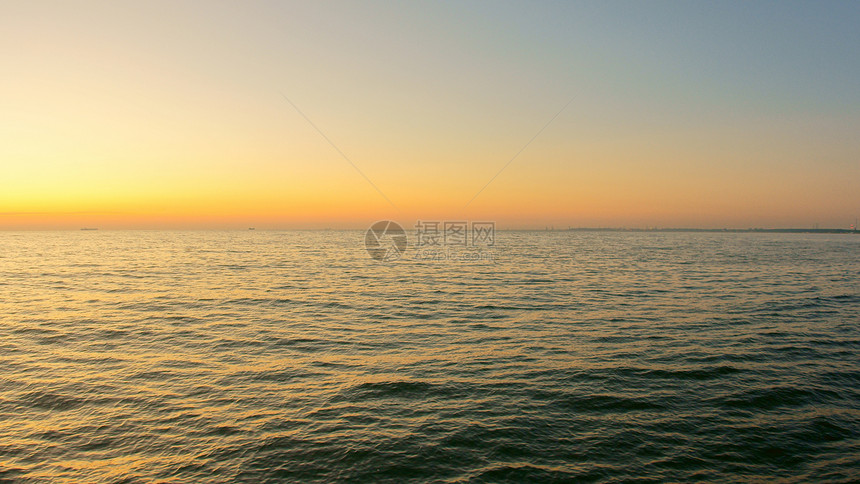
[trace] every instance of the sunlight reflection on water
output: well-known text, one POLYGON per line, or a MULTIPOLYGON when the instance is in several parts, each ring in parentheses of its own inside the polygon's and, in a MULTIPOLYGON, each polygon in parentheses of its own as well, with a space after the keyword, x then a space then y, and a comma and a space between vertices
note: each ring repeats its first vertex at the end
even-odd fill
POLYGON ((860 238, 848 235, 499 232, 494 262, 404 260, 382 264, 367 257, 363 232, 120 232, 0 232, 0 479, 52 478, 60 481, 183 480, 483 480, 751 479, 771 477, 847 480, 858 477, 858 342, 860 238))

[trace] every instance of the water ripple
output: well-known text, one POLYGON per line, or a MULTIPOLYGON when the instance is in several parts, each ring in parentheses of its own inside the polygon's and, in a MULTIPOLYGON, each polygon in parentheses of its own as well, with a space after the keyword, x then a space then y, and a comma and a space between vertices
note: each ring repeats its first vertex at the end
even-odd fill
POLYGON ((723 481, 854 482, 860 480, 860 338, 860 240, 852 236, 787 234, 498 233, 496 261, 490 264, 413 261, 379 264, 365 256, 361 232, 94 232, 0 233, 0 482, 228 482, 232 481, 513 482, 723 481))

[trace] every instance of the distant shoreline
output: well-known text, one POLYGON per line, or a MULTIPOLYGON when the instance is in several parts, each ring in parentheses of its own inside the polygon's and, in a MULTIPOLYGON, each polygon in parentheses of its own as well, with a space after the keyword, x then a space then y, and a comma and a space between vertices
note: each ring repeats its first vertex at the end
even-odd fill
MULTIPOLYGON (((860 234, 859 230, 831 228, 689 228, 634 228, 612 227, 524 228, 502 228, 497 226, 496 231, 501 232, 513 231, 518 232, 637 232, 646 233, 765 233, 826 234, 860 234)), ((80 228, 43 228, 18 227, 10 228, 0 227, 0 232, 18 232, 89 231, 112 232, 118 231, 169 232, 180 232, 189 231, 193 232, 220 231, 255 231, 259 232, 276 231, 365 231, 365 228, 286 228, 210 227, 206 228, 196 227, 179 228, 172 227, 104 228, 86 227, 80 228)))
POLYGON ((601 232, 694 232, 717 233, 800 233, 823 234, 857 234, 859 230, 830 228, 775 228, 771 229, 765 228, 749 228, 745 229, 731 228, 713 229, 715 228, 598 228, 583 227, 577 228, 560 229, 560 231, 601 232))

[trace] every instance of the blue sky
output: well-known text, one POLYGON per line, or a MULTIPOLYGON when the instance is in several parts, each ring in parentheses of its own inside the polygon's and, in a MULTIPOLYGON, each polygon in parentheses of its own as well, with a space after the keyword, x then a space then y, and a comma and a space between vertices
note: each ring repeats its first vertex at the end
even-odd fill
MULTIPOLYGON (((262 225, 355 224, 385 216, 391 207, 281 97, 287 95, 397 204, 400 217, 491 217, 518 225, 764 225, 843 225, 860 211, 860 143, 856 134, 860 125, 860 2, 476 2, 184 2, 21 2, 3 6, 0 52, 3 59, 0 101, 4 106, 0 173, 9 184, 0 199, 0 212, 107 211, 127 213, 145 220, 193 220, 210 206, 237 207, 235 217, 260 216, 262 225), (571 98, 573 102, 465 211, 462 206, 571 98)), ((217 223, 214 213, 205 215, 205 223, 217 223)))

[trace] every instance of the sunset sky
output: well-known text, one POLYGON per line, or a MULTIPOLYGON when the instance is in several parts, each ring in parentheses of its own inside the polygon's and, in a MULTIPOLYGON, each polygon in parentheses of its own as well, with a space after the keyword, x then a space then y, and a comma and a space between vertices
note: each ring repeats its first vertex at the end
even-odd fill
POLYGON ((741 227, 849 227, 860 212, 860 2, 439 2, 191 2, 12 2, 0 7, 0 228, 364 228, 377 219, 493 220, 509 228, 586 226, 741 227), (290 104, 290 100, 344 153, 348 161, 290 104), (466 205, 522 148, 521 152, 470 204, 466 205))

